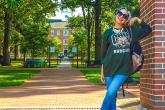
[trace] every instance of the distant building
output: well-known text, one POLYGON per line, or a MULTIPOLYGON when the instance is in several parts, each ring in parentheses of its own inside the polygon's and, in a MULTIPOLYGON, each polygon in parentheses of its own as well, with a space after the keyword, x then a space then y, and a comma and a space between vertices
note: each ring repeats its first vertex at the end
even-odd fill
POLYGON ((62 19, 48 19, 48 23, 53 23, 58 22, 62 22, 62 19))
POLYGON ((60 19, 63 21, 67 21, 67 19, 72 16, 73 16, 73 12, 71 10, 67 9, 62 9, 64 10, 59 9, 55 11, 55 16, 51 17, 51 19, 59 20, 60 19))
POLYGON ((55 37, 59 37, 60 38, 62 42, 62 46, 61 51, 62 51, 64 56, 67 56, 68 54, 68 39, 71 34, 71 29, 70 29, 66 27, 68 24, 67 22, 61 22, 63 21, 59 22, 56 22, 50 23, 51 27, 50 33, 50 37, 53 37, 51 38, 55 37))

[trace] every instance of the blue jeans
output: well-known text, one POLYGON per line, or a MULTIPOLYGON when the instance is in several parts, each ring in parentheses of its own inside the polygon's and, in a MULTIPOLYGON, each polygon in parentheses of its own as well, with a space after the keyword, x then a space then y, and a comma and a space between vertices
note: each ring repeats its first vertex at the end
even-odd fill
POLYGON ((107 91, 104 99, 102 105, 101 110, 116 110, 116 102, 117 92, 119 89, 121 85, 123 85, 126 80, 127 80, 128 76, 120 75, 116 75, 109 77, 105 77, 104 80, 105 78, 106 88, 107 86, 107 91))

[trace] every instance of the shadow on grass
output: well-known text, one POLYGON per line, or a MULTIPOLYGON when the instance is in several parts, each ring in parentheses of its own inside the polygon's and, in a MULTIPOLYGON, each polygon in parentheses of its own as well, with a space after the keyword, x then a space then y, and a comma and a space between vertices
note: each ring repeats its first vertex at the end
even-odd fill
POLYGON ((40 72, 39 70, 0 70, 0 87, 3 87, 16 86, 22 85, 25 81, 31 78, 32 78, 32 76, 40 72))
POLYGON ((0 64, 0 69, 12 69, 23 68, 23 61, 12 61, 10 66, 1 66, 0 64))

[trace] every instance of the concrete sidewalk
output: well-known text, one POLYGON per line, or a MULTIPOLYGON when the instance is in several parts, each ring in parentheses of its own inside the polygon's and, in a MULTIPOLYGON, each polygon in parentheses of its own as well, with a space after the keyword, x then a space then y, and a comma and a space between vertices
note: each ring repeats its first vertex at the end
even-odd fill
MULTIPOLYGON (((62 61, 61 66, 60 64, 58 68, 50 69, 41 69, 41 73, 34 77, 26 83, 24 85, 17 87, 4 88, 0 88, 0 107, 9 107, 7 108, 13 107, 18 108, 15 110, 17 110, 22 107, 27 108, 25 107, 31 108, 42 109, 47 110, 66 110, 66 109, 70 110, 74 109, 75 110, 98 110, 102 103, 106 90, 105 86, 101 85, 95 85, 91 83, 82 75, 78 69, 73 69, 68 61, 62 61)), ((130 94, 126 94, 126 98, 130 98, 135 97, 130 94)), ((121 92, 118 96, 118 101, 123 98, 121 92)))
POLYGON ((140 101, 140 88, 135 84, 130 84, 127 89, 126 87, 125 90, 126 96, 124 97, 120 94, 118 97, 117 103, 118 107, 122 109, 123 110, 141 110, 139 109, 140 101))

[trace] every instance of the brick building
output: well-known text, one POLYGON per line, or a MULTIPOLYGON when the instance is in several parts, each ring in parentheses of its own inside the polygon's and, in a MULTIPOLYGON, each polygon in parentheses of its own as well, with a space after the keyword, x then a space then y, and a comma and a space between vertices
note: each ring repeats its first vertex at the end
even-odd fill
POLYGON ((149 23, 153 30, 151 34, 147 37, 142 40, 141 42, 143 49, 145 57, 144 67, 142 71, 141 70, 140 90, 140 102, 142 106, 150 110, 165 110, 165 0, 140 0, 140 8, 141 18, 148 23, 149 23))
POLYGON ((60 21, 62 22, 56 22, 50 23, 51 27, 50 32, 50 37, 59 37, 60 38, 62 42, 62 46, 61 51, 62 51, 64 56, 67 56, 68 54, 68 39, 71 34, 71 29, 70 29, 66 27, 68 23, 66 22, 60 21))

